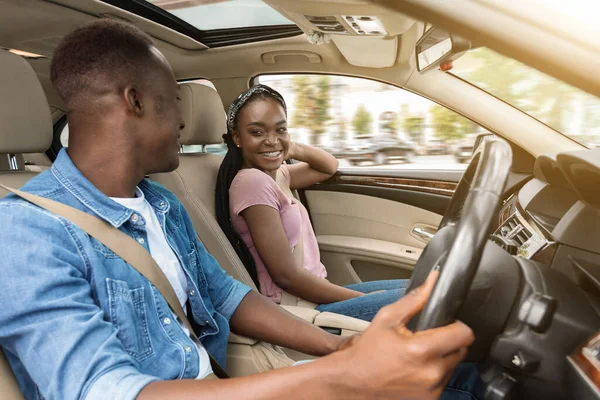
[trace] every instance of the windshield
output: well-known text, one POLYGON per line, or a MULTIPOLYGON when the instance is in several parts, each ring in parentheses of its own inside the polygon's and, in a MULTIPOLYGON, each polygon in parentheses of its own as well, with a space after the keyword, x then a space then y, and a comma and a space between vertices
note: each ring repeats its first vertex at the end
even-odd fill
POLYGON ((528 114, 561 133, 590 148, 600 147, 600 99, 596 97, 507 57, 497 53, 487 48, 478 48, 467 53, 454 62, 453 74, 484 90, 528 114))

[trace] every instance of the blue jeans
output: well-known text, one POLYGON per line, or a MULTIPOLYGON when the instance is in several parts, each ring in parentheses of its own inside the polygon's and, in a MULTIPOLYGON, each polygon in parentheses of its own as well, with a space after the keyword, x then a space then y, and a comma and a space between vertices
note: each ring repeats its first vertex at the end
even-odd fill
MULTIPOLYGON (((479 376, 479 372, 475 364, 468 363, 464 363, 458 365, 454 372, 452 377, 449 381, 441 395, 440 400, 484 400, 485 388, 483 383, 479 376)), ((295 366, 311 362, 315 360, 302 360, 292 364, 295 366)))
POLYGON ((478 369, 475 364, 469 363, 463 363, 458 365, 454 372, 452 377, 447 384, 439 400, 483 400, 485 393, 485 387, 483 382, 480 377, 478 369))
POLYGON ((400 299, 404 294, 410 280, 385 280, 381 281, 372 281, 349 285, 345 287, 368 295, 342 301, 320 305, 315 309, 321 312, 330 312, 360 319, 370 322, 378 311, 383 307, 392 303, 400 299), (383 292, 367 294, 383 290, 383 292))

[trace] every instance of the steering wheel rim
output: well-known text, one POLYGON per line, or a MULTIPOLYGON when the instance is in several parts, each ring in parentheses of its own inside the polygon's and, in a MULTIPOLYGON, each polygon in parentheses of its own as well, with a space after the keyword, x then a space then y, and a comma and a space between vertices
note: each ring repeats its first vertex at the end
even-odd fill
POLYGON ((480 152, 475 152, 471 161, 462 176, 455 190, 450 202, 438 227, 438 231, 446 226, 456 224, 460 218, 466 198, 469 193, 474 176, 477 170, 480 152))
POLYGON ((424 260, 428 265, 417 262, 408 290, 413 289, 422 284, 431 269, 438 268, 442 271, 427 303, 421 312, 411 323, 418 331, 441 327, 453 322, 467 295, 476 272, 496 214, 501 204, 503 191, 512 164, 512 152, 508 142, 495 137, 485 141, 479 146, 467 171, 475 171, 471 185, 467 176, 465 180, 461 179, 462 186, 468 189, 459 193, 458 188, 442 221, 441 228, 425 249, 419 261, 424 260), (449 229, 453 230, 453 241, 433 263, 424 256, 438 235, 447 236, 449 229), (460 204, 461 197, 466 193, 464 205, 460 204))

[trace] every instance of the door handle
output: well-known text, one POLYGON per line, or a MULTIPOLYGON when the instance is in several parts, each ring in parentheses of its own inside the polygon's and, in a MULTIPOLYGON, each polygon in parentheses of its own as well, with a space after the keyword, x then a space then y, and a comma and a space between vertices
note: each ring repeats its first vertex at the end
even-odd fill
POLYGON ((436 232, 432 232, 424 227, 418 226, 417 227, 413 227, 412 232, 414 235, 419 237, 427 241, 432 240, 436 232))

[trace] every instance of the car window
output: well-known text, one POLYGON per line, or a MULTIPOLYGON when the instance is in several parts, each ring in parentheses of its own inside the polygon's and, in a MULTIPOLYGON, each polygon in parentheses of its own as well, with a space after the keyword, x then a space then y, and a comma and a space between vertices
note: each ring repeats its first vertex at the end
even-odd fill
POLYGON ((327 75, 309 75, 288 74, 284 75, 261 75, 255 81, 272 87, 283 95, 287 103, 289 128, 292 140, 323 148, 340 160, 340 168, 401 169, 464 169, 471 158, 474 142, 478 134, 486 133, 484 129, 460 115, 421 96, 388 84, 361 78, 327 75))
POLYGON ((227 151, 227 146, 223 143, 219 144, 205 145, 182 145, 182 153, 193 153, 206 152, 210 153, 224 156, 227 151))
POLYGON ((585 92, 540 72, 531 67, 484 47, 481 47, 470 51, 454 62, 452 74, 503 100, 557 131, 590 148, 600 147, 600 98, 585 92))

